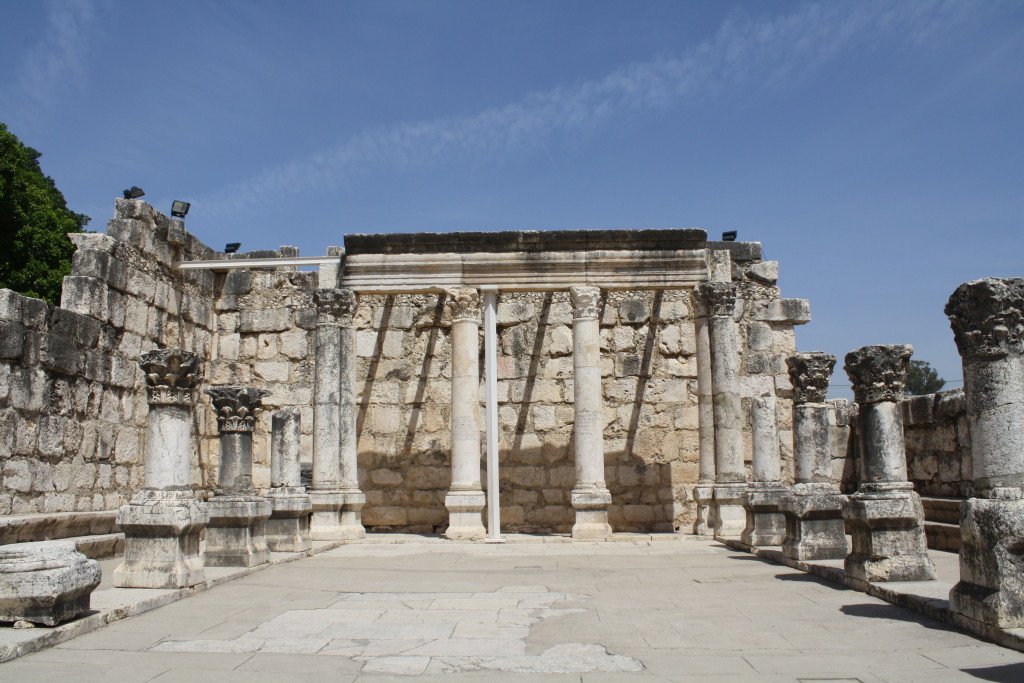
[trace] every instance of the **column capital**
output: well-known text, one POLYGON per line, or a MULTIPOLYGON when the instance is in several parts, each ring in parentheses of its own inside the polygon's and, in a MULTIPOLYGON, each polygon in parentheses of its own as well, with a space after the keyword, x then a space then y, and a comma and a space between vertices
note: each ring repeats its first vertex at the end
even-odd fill
POLYGON ((601 291, 599 287, 589 286, 573 286, 569 288, 570 296, 573 307, 573 318, 578 319, 597 318, 599 310, 601 291))
POLYGON ((210 396, 217 415, 218 428, 221 433, 242 432, 252 432, 254 428, 255 418, 258 412, 262 411, 262 398, 269 396, 271 392, 250 387, 242 386, 216 386, 210 388, 205 392, 210 396))
POLYGON ((187 406, 193 404, 193 390, 201 379, 202 369, 202 362, 197 354, 176 348, 150 350, 141 354, 138 361, 145 374, 147 386, 147 397, 150 405, 180 405, 187 406))
POLYGON ((1024 278, 985 278, 961 284, 950 297, 945 307, 945 313, 949 318, 959 352, 962 357, 992 358, 1024 353, 1024 278))
POLYGON ((479 324, 481 311, 479 290, 472 288, 459 288, 446 291, 448 299, 446 303, 451 312, 453 322, 468 321, 479 324))
POLYGON ((858 404, 868 404, 886 401, 895 403, 903 398, 905 382, 913 347, 909 345, 873 345, 859 348, 846 355, 844 368, 851 381, 855 399, 858 404))
POLYGON ((794 392, 793 400, 795 404, 808 403, 823 403, 826 398, 830 379, 837 359, 835 355, 819 352, 806 352, 792 355, 786 359, 789 374, 794 392))
POLYGON ((736 285, 730 282, 703 282, 696 286, 694 292, 696 301, 708 317, 732 317, 735 311, 736 295, 736 285))
POLYGON ((321 288, 314 291, 314 299, 317 310, 317 324, 334 324, 351 325, 353 316, 358 303, 358 296, 353 290, 341 288, 321 288))

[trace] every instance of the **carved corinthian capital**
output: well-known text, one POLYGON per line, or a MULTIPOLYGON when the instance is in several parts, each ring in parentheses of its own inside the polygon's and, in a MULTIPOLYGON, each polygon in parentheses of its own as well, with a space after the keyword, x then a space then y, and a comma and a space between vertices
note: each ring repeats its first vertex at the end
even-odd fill
POLYGON ((820 352, 796 353, 786 359, 789 373, 794 392, 793 402, 797 404, 804 403, 821 403, 825 401, 827 395, 830 378, 837 360, 836 356, 820 352))
POLYGON ((209 388, 206 392, 211 398, 217 415, 218 426, 220 433, 235 432, 253 432, 255 419, 258 412, 262 411, 262 398, 269 396, 271 392, 250 387, 236 386, 217 386, 209 388))
POLYGON ((588 286, 574 286, 569 289, 572 304, 574 308, 573 314, 575 318, 597 318, 598 316, 600 301, 600 288, 588 286))
POLYGON ((350 325, 356 308, 358 304, 358 297, 351 289, 316 289, 314 295, 314 299, 317 310, 317 324, 335 324, 350 325))
POLYGON ((202 362, 197 354, 178 348, 170 348, 147 351, 141 354, 138 361, 146 376, 148 402, 152 405, 191 405, 193 401, 193 390, 201 378, 202 370, 202 362))
POLYGON ((959 352, 964 357, 997 357, 1024 352, 1024 278, 986 278, 961 284, 951 296, 945 308, 945 313, 949 318, 959 352))
POLYGON ((732 317, 735 309, 736 295, 736 285, 729 282, 702 282, 695 289, 695 298, 702 309, 710 316, 732 317))
POLYGON ((450 309, 453 321, 470 320, 468 321, 479 322, 481 309, 479 292, 475 289, 469 288, 464 288, 460 289, 454 289, 445 291, 448 297, 447 305, 450 309))
POLYGON ((858 404, 867 404, 885 401, 896 402, 903 398, 906 376, 913 347, 909 345, 874 345, 859 348, 846 355, 844 368, 852 383, 855 399, 858 404))

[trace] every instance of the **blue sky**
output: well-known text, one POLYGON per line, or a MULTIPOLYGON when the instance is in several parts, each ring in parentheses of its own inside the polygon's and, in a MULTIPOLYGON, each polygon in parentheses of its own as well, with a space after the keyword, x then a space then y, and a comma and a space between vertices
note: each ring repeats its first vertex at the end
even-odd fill
MULTIPOLYGON (((798 330, 798 347, 842 355, 866 343, 910 343, 950 381, 963 375, 942 306, 957 284, 976 277, 1020 275, 1024 236, 1024 2, 1009 0, 802 2, 565 1, 163 2, 0 0, 5 36, 0 45, 0 121, 43 154, 41 162, 75 210, 93 216, 92 228, 102 230, 122 189, 137 184, 165 212, 174 198, 193 202, 187 228, 213 247, 240 240, 244 251, 296 244, 304 255, 320 255, 346 233, 524 229, 701 227, 714 237, 738 229, 740 239, 762 241, 766 258, 780 260, 782 295, 810 299, 814 321, 798 330)), ((840 367, 833 384, 849 384, 840 367)))

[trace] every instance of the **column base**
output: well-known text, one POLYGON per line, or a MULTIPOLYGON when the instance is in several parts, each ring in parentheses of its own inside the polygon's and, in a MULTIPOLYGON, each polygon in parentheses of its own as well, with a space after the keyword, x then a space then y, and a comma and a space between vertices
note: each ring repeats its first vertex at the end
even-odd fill
POLYGON ((0 575, 0 621, 6 622, 27 621, 48 626, 54 626, 89 611, 91 593, 100 583, 101 573, 99 563, 86 557, 78 551, 72 541, 44 541, 40 542, 8 544, 0 548, 0 566, 4 567, 0 575))
POLYGON ((339 523, 342 540, 356 540, 365 538, 366 532, 361 520, 362 511, 366 502, 366 496, 358 489, 353 491, 342 491, 343 500, 339 510, 339 523))
POLYGON ((783 556, 788 559, 800 561, 809 560, 844 559, 849 551, 842 514, 842 508, 845 498, 833 484, 796 484, 790 494, 783 496, 779 503, 779 509, 785 515, 786 535, 782 545, 783 556))
POLYGON ((888 492, 863 491, 851 496, 843 506, 843 515, 851 530, 852 552, 846 557, 844 568, 847 575, 867 582, 898 581, 923 581, 936 579, 934 566, 927 553, 927 544, 923 526, 924 515, 920 497, 912 490, 894 488, 888 492))
POLYGON ((450 491, 445 498, 445 506, 449 513, 449 526, 445 533, 446 537, 453 540, 481 540, 487 535, 482 519, 482 512, 486 504, 486 495, 481 491, 450 491))
POLYGON ((124 561, 114 570, 113 581, 115 586, 125 588, 151 588, 162 589, 194 586, 205 582, 204 560, 200 546, 200 535, 209 522, 209 515, 204 505, 195 499, 192 491, 164 491, 144 489, 136 494, 130 503, 120 508, 117 515, 117 524, 125 535, 124 561))
POLYGON ((244 496, 216 496, 206 503, 210 516, 206 537, 206 565, 212 567, 251 567, 267 563, 270 558, 265 533, 266 520, 271 516, 271 503, 263 498, 244 496))
POLYGON ((611 540, 612 530, 608 522, 608 507, 611 503, 611 493, 606 489, 589 489, 571 491, 571 503, 575 513, 575 521, 571 531, 573 540, 590 541, 600 541, 611 540))
POLYGON ((741 498, 747 487, 745 483, 724 483, 714 485, 713 492, 713 500, 715 511, 715 524, 713 531, 715 537, 740 537, 746 525, 746 513, 741 504, 741 498))
POLYGON ((265 498, 271 503, 272 511, 265 527, 267 547, 274 552, 304 552, 312 548, 309 529, 312 504, 303 487, 281 487, 268 490, 265 498))
POLYGON ((785 517, 779 510, 779 502, 789 491, 777 482, 754 482, 741 497, 741 502, 746 514, 746 526, 741 535, 741 543, 751 547, 781 546, 785 538, 785 517))
POLYGON ((693 527, 693 534, 701 536, 709 536, 713 534, 715 522, 713 498, 713 487, 709 484, 699 484, 693 488, 693 498, 696 505, 696 520, 693 527))
POLYGON ((340 511, 344 500, 344 494, 337 490, 314 490, 308 492, 312 508, 312 514, 310 520, 310 536, 313 541, 345 540, 344 532, 341 523, 340 511))
POLYGON ((1024 500, 1008 500, 971 498, 961 503, 960 520, 962 543, 960 554, 960 580, 949 593, 950 609, 970 619, 1004 629, 1024 627, 1024 558, 1021 554, 1021 540, 1024 536, 1024 500))

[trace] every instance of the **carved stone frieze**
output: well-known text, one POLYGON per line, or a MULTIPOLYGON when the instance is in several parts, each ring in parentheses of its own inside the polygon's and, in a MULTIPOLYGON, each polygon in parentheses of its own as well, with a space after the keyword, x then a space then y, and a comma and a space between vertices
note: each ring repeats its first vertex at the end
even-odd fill
POLYGON ((317 310, 317 324, 335 324, 350 325, 358 303, 358 297, 355 292, 349 289, 333 288, 315 290, 314 299, 317 310))
POLYGON ((447 290, 448 299, 447 304, 451 311, 453 321, 467 320, 477 322, 479 322, 481 310, 480 303, 480 296, 478 290, 470 288, 462 288, 458 289, 447 290))
POLYGON ((197 354, 178 348, 152 350, 142 353, 138 360, 146 376, 148 402, 152 405, 191 405, 193 401, 193 391, 202 374, 202 362, 197 354))
POLYGON ((964 357, 997 357, 1024 352, 1024 278, 985 278, 961 284, 952 294, 945 307, 945 312, 949 319, 960 354, 964 357))
POLYGON ((573 314, 574 318, 597 318, 599 314, 600 298, 600 288, 588 286, 574 286, 570 288, 570 297, 574 309, 573 314))
POLYGON ((253 432, 255 420, 257 413, 262 410, 262 398, 269 396, 271 392, 251 387, 235 386, 217 386, 209 388, 206 392, 211 398, 217 415, 218 426, 220 433, 233 432, 253 432))
POLYGON ((793 399, 794 403, 821 403, 825 401, 828 392, 829 382, 837 359, 835 355, 819 352, 806 352, 792 355, 786 359, 789 373, 794 393, 793 399))
POLYGON ((846 355, 844 368, 851 381, 856 402, 860 404, 866 404, 887 401, 893 402, 900 401, 903 397, 910 356, 914 353, 911 345, 874 345, 859 348, 846 355))
POLYGON ((711 316, 732 317, 735 311, 736 297, 736 285, 730 282, 704 282, 696 286, 694 291, 696 299, 700 302, 702 311, 711 316))

